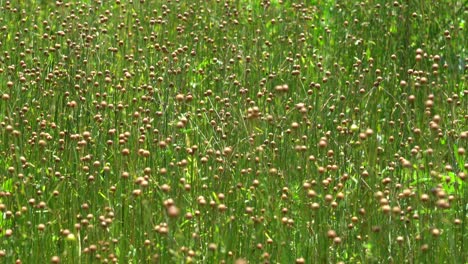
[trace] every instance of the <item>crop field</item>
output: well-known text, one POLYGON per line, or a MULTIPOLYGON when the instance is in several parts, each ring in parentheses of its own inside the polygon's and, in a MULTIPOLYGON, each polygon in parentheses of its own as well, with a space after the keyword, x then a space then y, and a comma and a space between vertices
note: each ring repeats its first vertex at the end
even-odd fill
POLYGON ((259 263, 415 263, 468 263, 468 33, 468 0, 415 1, 269 0, 90 0, 84 1, 0 0, 0 263, 231 263, 236 264, 259 263))

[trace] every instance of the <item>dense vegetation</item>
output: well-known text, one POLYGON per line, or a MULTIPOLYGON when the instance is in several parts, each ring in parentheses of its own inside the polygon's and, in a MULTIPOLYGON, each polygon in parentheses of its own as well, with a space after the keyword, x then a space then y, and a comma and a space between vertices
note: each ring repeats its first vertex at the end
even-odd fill
POLYGON ((468 263, 468 204, 466 151, 468 143, 468 66, 467 1, 455 0, 425 1, 337 1, 171 0, 0 1, 0 262, 7 263, 281 263, 468 263))

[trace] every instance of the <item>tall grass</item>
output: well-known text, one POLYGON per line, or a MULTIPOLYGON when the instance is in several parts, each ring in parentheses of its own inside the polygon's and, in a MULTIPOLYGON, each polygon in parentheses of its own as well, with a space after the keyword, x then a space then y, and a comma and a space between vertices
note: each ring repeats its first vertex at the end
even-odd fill
POLYGON ((468 136, 466 1, 308 1, 300 3, 279 0, 263 1, 5 1, 0 1, 0 232, 0 256, 2 263, 111 263, 426 263, 467 263, 468 205, 466 152, 468 136))

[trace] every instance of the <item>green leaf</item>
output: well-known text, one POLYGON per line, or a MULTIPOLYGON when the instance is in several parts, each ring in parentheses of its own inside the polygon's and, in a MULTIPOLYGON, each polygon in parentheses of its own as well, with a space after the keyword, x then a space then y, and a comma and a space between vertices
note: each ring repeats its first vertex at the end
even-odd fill
POLYGON ((12 192, 13 190, 13 180, 11 179, 9 179, 4 182, 3 182, 2 186, 2 190, 8 192, 12 192))

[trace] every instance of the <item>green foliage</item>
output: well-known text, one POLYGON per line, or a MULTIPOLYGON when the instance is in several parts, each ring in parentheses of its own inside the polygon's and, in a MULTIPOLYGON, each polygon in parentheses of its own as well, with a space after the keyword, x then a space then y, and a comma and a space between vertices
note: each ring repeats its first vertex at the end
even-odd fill
POLYGON ((188 1, 124 0, 107 1, 0 1, 0 263, 108 263, 262 263, 466 263, 468 206, 466 149, 468 140, 467 35, 467 1, 425 1, 218 1, 210 0, 188 1))

